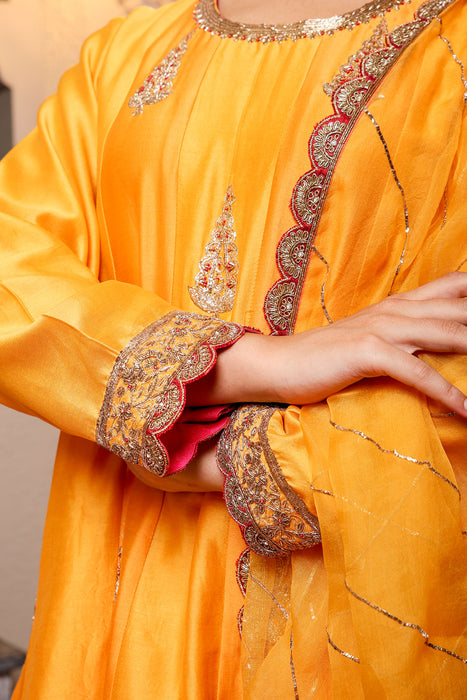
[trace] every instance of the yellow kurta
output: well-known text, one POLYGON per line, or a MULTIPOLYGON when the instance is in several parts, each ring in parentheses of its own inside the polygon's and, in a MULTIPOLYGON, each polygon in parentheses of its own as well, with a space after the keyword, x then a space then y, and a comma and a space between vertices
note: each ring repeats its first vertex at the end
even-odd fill
MULTIPOLYGON (((118 354, 148 327, 183 309, 199 328, 205 321, 191 294, 230 186, 239 270, 234 305, 198 337, 209 342, 212 361, 217 331, 236 337, 236 324, 289 332, 329 323, 397 291, 410 289, 464 265, 467 257, 464 210, 466 138, 464 120, 467 5, 462 1, 430 3, 418 32, 393 44, 393 65, 379 76, 365 109, 357 100, 351 130, 340 152, 322 129, 307 147, 314 128, 342 108, 323 87, 375 32, 379 17, 343 32, 292 41, 242 41, 205 31, 193 20, 193 1, 183 0, 156 12, 145 7, 92 36, 84 46, 81 63, 62 78, 57 95, 42 107, 38 128, 6 158, 0 168, 0 276, 0 393, 5 404, 41 417, 62 429, 45 530, 36 615, 26 665, 14 698, 174 699, 328 697, 461 698, 467 653, 462 635, 466 622, 462 581, 462 529, 459 496, 465 459, 466 422, 433 406, 415 392, 386 379, 362 382, 319 405, 271 412, 263 435, 289 485, 320 523, 323 544, 280 559, 253 557, 243 620, 245 678, 242 682, 237 615, 244 601, 236 579, 236 563, 246 544, 219 494, 167 493, 145 486, 126 468, 124 460, 96 444, 96 436, 125 457, 130 453, 111 426, 113 402, 124 402, 110 380, 118 354), (275 283, 297 281, 276 251, 282 236, 298 223, 288 204, 297 181, 314 166, 331 175, 313 235, 308 268, 287 248, 302 277, 282 306, 270 291, 275 283), (163 99, 128 104, 157 65, 163 67, 163 99)), ((466 391, 465 357, 427 358, 466 391)), ((386 15, 388 31, 412 21, 419 0, 386 15)), ((230 459, 242 469, 243 444, 230 435, 230 459)), ((314 206, 309 191, 304 208, 314 206)))

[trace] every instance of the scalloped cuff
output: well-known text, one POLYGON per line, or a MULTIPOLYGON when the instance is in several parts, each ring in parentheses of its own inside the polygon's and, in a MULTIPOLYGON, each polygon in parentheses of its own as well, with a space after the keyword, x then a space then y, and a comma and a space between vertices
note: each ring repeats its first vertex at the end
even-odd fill
POLYGON ((217 350, 231 345, 245 333, 242 326, 215 318, 192 313, 171 312, 146 328, 133 339, 120 353, 116 360, 108 382, 96 429, 96 442, 128 462, 139 465, 158 476, 164 476, 172 471, 169 466, 169 453, 160 438, 175 425, 185 407, 186 385, 206 375, 216 363, 217 350))
POLYGON ((310 512, 303 501, 287 483, 269 443, 267 431, 271 416, 280 408, 261 405, 247 405, 239 408, 233 414, 219 441, 217 453, 219 467, 225 476, 224 496, 229 513, 240 526, 246 543, 251 550, 262 556, 281 557, 295 550, 309 548, 321 542, 320 529, 316 515, 310 512))

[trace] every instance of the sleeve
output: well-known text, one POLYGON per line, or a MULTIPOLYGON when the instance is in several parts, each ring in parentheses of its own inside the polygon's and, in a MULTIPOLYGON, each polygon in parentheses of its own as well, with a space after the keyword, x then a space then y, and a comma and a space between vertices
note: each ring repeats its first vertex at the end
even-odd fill
MULTIPOLYGON (((252 551, 263 556, 280 557, 295 550, 308 548, 320 543, 321 538, 318 520, 308 476, 310 460, 320 461, 319 449, 322 441, 315 444, 305 432, 301 420, 301 408, 294 406, 287 407, 249 404, 239 407, 233 414, 219 441, 217 453, 219 467, 225 476, 224 494, 227 507, 232 517, 239 525, 247 545, 252 551)), ((316 431, 322 435, 326 430, 326 406, 316 405, 316 431)))
POLYGON ((186 313, 171 306, 167 301, 137 286, 114 280, 100 270, 101 229, 96 207, 101 125, 99 77, 109 47, 123 20, 117 19, 85 42, 79 64, 63 76, 56 95, 45 102, 38 115, 38 127, 0 163, 0 400, 10 407, 38 416, 68 433, 98 442, 123 458, 160 476, 172 472, 167 449, 160 439, 183 414, 186 384, 208 373, 215 362, 217 350, 234 342, 245 332, 241 326, 208 316, 186 313))

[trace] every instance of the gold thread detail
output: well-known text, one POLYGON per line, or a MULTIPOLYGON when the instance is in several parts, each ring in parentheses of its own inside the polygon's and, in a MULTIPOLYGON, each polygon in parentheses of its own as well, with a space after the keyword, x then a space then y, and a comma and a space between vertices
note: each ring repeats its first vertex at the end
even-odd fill
MULTIPOLYGON (((366 515, 368 515, 374 519, 379 521, 384 520, 371 511, 359 505, 354 501, 343 496, 339 494, 334 493, 328 490, 320 489, 316 487, 312 484, 310 484, 310 489, 314 492, 329 496, 348 504, 357 510, 366 515)), ((400 529, 406 532, 410 535, 416 537, 420 537, 424 538, 423 534, 417 531, 412 530, 405 526, 399 526, 400 529)))
POLYGON ((264 591, 272 600, 280 611, 284 616, 287 621, 289 618, 289 614, 287 610, 281 604, 273 593, 258 579, 250 572, 250 579, 264 591))
POLYGON ((430 636, 422 627, 417 624, 403 621, 395 615, 381 607, 371 602, 351 589, 346 579, 345 581, 345 585, 350 594, 354 596, 358 600, 384 615, 404 627, 418 631, 424 639, 425 645, 433 649, 447 654, 450 656, 455 658, 463 663, 467 664, 467 659, 446 648, 434 644, 429 641, 430 636))
POLYGON ((291 625, 290 638, 290 664, 292 679, 295 700, 299 700, 298 688, 293 657, 293 651, 294 647, 293 640, 293 628, 291 625))
POLYGON ((199 264, 199 271, 195 278, 195 287, 187 287, 191 298, 198 307, 207 312, 220 314, 232 310, 237 290, 239 265, 232 209, 235 198, 231 185, 229 185, 224 200, 222 211, 211 234, 211 238, 205 247, 205 253, 199 264))
POLYGON ((359 658, 354 656, 348 652, 346 652, 341 649, 333 642, 331 638, 328 630, 326 628, 326 631, 328 639, 330 646, 340 654, 345 657, 357 663, 361 663, 359 658))
POLYGON ((326 267, 326 275, 324 280, 321 286, 320 297, 320 301, 323 312, 328 322, 331 324, 334 323, 327 309, 325 301, 325 289, 327 281, 329 277, 330 271, 330 267, 327 261, 314 244, 311 247, 311 248, 318 258, 326 267))
POLYGON ((181 60, 187 49, 189 39, 193 36, 194 30, 184 37, 178 46, 170 51, 168 55, 153 70, 129 100, 128 105, 133 108, 132 117, 142 113, 145 106, 151 105, 161 101, 168 97, 173 92, 173 83, 177 75, 181 60))
POLYGON ((432 0, 422 4, 416 12, 414 21, 403 24, 388 33, 384 23, 378 25, 370 38, 339 72, 332 82, 324 86, 325 92, 331 97, 334 113, 316 124, 309 141, 309 153, 311 169, 300 177, 293 190, 290 207, 296 224, 283 235, 277 247, 277 265, 280 276, 267 293, 263 308, 266 321, 274 335, 292 334, 296 322, 301 295, 321 215, 334 171, 340 155, 355 124, 384 77, 410 43, 426 28, 436 15, 449 6, 455 0, 432 0), (300 238, 300 258, 296 258, 291 270, 288 259, 291 245, 289 239, 296 238, 298 233, 300 238), (318 165, 318 160, 327 164, 324 168, 318 165))
POLYGON ((224 492, 227 507, 234 520, 239 524, 247 545, 253 551, 263 556, 280 557, 294 550, 308 548, 320 542, 321 537, 317 518, 306 507, 301 498, 292 490, 283 476, 267 437, 267 426, 277 407, 246 405, 233 412, 229 425, 224 430, 219 441, 217 454, 219 467, 226 477, 224 492))
POLYGON ((120 583, 121 567, 121 563, 123 548, 121 545, 118 550, 117 557, 116 577, 115 582, 114 595, 113 600, 116 601, 119 589, 120 583))
POLYGON ((241 326, 214 318, 180 312, 171 312, 139 333, 121 352, 117 358, 111 373, 96 428, 96 442, 130 463, 138 464, 158 476, 166 475, 169 455, 158 437, 174 424, 183 410, 185 403, 185 384, 193 381, 207 373, 216 362, 216 349, 232 344, 245 332, 241 326))
POLYGON ((220 37, 246 41, 267 43, 272 42, 294 41, 304 38, 310 39, 327 34, 331 35, 338 31, 345 30, 351 30, 357 25, 367 23, 378 16, 384 15, 388 10, 397 9, 411 0, 373 0, 359 8, 341 15, 336 15, 325 18, 308 19, 288 24, 253 24, 237 22, 223 18, 219 13, 214 0, 199 0, 194 11, 194 16, 197 23, 203 30, 220 37))
POLYGON ((382 144, 395 182, 401 194, 404 214, 405 234, 403 249, 400 256, 399 262, 392 281, 389 291, 389 295, 391 295, 397 278, 404 262, 410 233, 410 229, 407 203, 404 189, 398 177, 394 164, 390 155, 388 146, 380 127, 372 114, 365 108, 364 112, 369 118, 376 130, 379 138, 382 144))
POLYGON ((399 453, 396 449, 387 449, 381 446, 378 442, 361 431, 351 428, 347 428, 340 425, 331 420, 330 424, 336 429, 343 432, 348 432, 358 436, 376 446, 379 450, 385 454, 392 455, 399 459, 415 464, 428 467, 429 470, 436 476, 445 482, 451 487, 460 495, 459 488, 445 476, 436 470, 428 460, 419 460, 413 457, 399 453))
POLYGON ((437 18, 440 26, 439 37, 446 45, 454 61, 459 65, 461 74, 461 79, 464 89, 463 99, 464 109, 467 101, 467 82, 465 74, 465 67, 462 61, 458 57, 454 51, 452 46, 449 40, 442 34, 443 28, 442 18, 438 17, 437 18))

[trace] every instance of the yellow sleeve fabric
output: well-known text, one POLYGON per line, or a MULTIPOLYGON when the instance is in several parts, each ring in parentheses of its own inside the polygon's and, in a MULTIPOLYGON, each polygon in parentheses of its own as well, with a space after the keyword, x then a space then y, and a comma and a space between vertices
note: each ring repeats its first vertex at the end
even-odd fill
POLYGON ((239 525, 248 547, 255 553, 269 557, 281 557, 295 550, 306 549, 321 542, 321 536, 315 507, 307 473, 310 457, 307 453, 307 438, 300 421, 300 409, 292 407, 286 410, 277 406, 257 405, 245 405, 235 411, 227 427, 223 432, 218 446, 218 463, 226 478, 224 491, 226 504, 230 513, 239 525))
POLYGON ((215 360, 215 349, 231 343, 243 333, 241 326, 199 314, 185 314, 160 297, 137 286, 113 280, 101 268, 101 225, 96 207, 100 144, 103 137, 100 109, 103 104, 98 89, 100 69, 122 20, 116 19, 85 43, 79 65, 67 72, 61 80, 57 95, 47 100, 40 110, 37 128, 5 158, 0 167, 0 367, 0 400, 10 407, 38 416, 70 434, 97 441, 121 456, 162 476, 168 468, 168 454, 156 436, 170 428, 184 408, 184 384, 208 372, 215 360))

